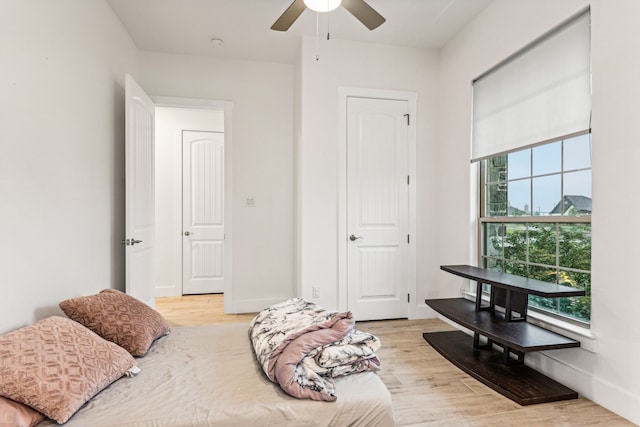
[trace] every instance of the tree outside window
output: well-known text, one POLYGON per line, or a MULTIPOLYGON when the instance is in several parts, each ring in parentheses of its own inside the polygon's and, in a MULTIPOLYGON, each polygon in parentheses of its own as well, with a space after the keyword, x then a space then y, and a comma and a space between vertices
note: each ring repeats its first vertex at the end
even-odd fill
POLYGON ((544 298, 532 295, 528 297, 530 307, 554 315, 584 323, 590 322, 591 274, 591 139, 589 133, 572 138, 509 153, 484 160, 481 164, 482 177, 481 234, 482 247, 481 254, 482 265, 487 268, 586 290, 586 296, 566 298, 544 298))

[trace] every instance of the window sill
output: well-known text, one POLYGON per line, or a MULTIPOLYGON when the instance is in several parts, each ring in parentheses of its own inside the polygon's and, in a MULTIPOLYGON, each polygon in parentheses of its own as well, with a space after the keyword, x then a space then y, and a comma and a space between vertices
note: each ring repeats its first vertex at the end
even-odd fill
MULTIPOLYGON (((597 340, 595 336, 589 328, 582 327, 542 313, 529 310, 527 317, 527 321, 531 323, 562 335, 564 335, 575 340, 580 341, 582 349, 593 353, 597 353, 597 340)), ((463 292, 463 296, 467 299, 475 301, 476 294, 471 292, 463 292)), ((483 296, 483 300, 488 301, 488 297, 483 296)))

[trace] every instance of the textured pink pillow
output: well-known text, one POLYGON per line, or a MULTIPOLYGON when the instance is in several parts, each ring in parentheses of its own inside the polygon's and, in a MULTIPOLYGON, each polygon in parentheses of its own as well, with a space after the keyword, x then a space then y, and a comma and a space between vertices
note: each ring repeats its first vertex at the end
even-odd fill
POLYGON ((82 324, 104 338, 115 343, 124 348, 134 356, 143 356, 147 352, 154 340, 170 332, 170 327, 160 313, 138 300, 122 292, 107 288, 98 294, 66 300, 59 303, 60 307, 68 317, 82 324))
POLYGON ((0 396, 0 427, 32 427, 44 421, 45 417, 43 414, 27 406, 17 402, 4 398, 0 396))
POLYGON ((25 404, 33 408, 59 423, 64 423, 86 402, 104 388, 122 376, 135 365, 135 360, 127 351, 110 342, 105 340, 78 323, 60 316, 52 316, 34 324, 0 336, 0 395, 25 404))

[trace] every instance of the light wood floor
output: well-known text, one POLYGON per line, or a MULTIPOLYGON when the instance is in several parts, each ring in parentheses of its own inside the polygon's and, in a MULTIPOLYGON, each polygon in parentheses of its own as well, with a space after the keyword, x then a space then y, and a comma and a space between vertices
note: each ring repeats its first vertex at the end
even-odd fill
MULTIPOLYGON (((631 426, 635 425, 584 398, 560 402, 526 406, 521 406, 495 392, 461 371, 446 360, 427 344, 422 337, 422 332, 451 330, 450 326, 437 319, 422 320, 401 320, 366 322, 358 323, 357 328, 377 335, 382 340, 382 348, 377 352, 382 364, 380 376, 392 395, 397 426, 449 426, 453 427, 476 426, 496 427, 519 426, 631 426)), ((253 318, 253 314, 227 315, 223 314, 223 295, 200 295, 182 297, 158 298, 156 308, 173 326, 183 326, 232 322, 248 322, 253 318)))

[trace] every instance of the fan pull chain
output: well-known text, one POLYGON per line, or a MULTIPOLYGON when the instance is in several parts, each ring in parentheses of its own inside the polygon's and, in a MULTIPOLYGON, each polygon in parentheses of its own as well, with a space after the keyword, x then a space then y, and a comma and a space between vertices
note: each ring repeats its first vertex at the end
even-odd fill
POLYGON ((316 12, 316 58, 315 56, 316 61, 319 61, 319 12, 316 12))
POLYGON ((327 40, 330 40, 330 17, 328 13, 327 16, 327 40))

